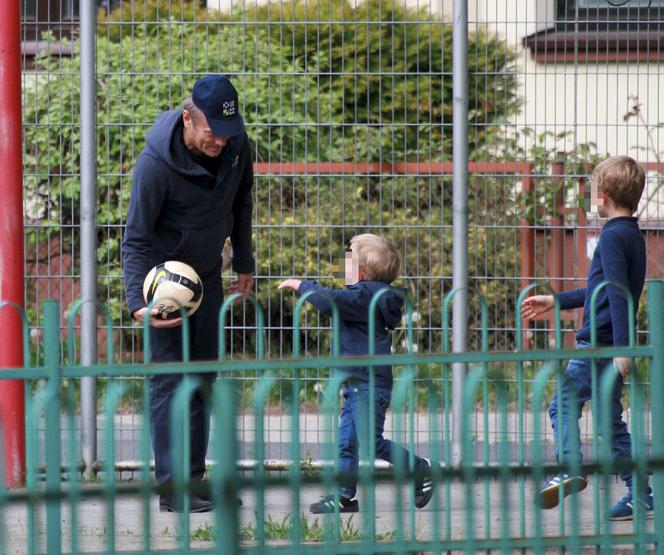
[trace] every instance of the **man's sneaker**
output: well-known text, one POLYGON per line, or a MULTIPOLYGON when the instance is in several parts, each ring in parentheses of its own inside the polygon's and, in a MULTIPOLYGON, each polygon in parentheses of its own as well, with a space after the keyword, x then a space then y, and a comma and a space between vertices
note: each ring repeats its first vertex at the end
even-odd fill
MULTIPOLYGON (((159 508, 160 512, 177 512, 179 513, 183 512, 183 502, 175 502, 175 497, 170 495, 160 495, 159 502, 159 508)), ((213 504, 208 500, 204 500, 197 496, 193 495, 190 497, 189 508, 189 512, 194 513, 198 513, 209 512, 213 510, 213 504)))
MULTIPOLYGON (((628 492, 624 497, 617 502, 609 511, 609 519, 615 521, 623 521, 632 520, 634 515, 634 505, 632 493, 628 492)), ((654 502, 652 494, 652 489, 648 487, 648 492, 644 499, 638 501, 641 509, 641 514, 647 518, 653 517, 654 502)))
MULTIPOLYGON (((211 484, 206 480, 192 480, 192 487, 193 491, 192 496, 196 496, 201 500, 207 502, 212 502, 213 500, 211 488, 211 484)), ((237 497, 236 502, 236 507, 242 507, 243 503, 241 499, 237 497)))
POLYGON ((573 476, 563 473, 555 476, 543 485, 535 497, 535 503, 542 508, 549 509, 556 507, 559 503, 560 489, 562 489, 564 497, 584 490, 587 486, 587 480, 582 476, 573 476))
POLYGON ((418 508, 424 508, 429 502, 433 495, 433 482, 429 473, 431 468, 429 462, 425 460, 427 465, 426 469, 427 475, 420 481, 416 483, 415 490, 415 506, 418 508))
POLYGON ((340 513, 354 513, 359 511, 359 505, 357 500, 353 499, 348 499, 340 495, 338 498, 338 504, 336 503, 334 495, 327 495, 317 502, 310 504, 309 511, 314 514, 334 513, 337 507, 340 513))

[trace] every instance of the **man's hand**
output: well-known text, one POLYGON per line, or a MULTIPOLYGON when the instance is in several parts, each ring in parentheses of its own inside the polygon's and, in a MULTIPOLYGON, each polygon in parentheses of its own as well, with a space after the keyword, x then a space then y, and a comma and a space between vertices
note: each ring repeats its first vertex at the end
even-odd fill
MULTIPOLYGON (((163 319, 159 310, 153 307, 150 312, 150 325, 156 328, 172 328, 181 325, 182 321, 182 317, 180 317, 169 319, 163 319)), ((136 310, 133 314, 134 319, 140 324, 142 325, 148 313, 148 307, 143 307, 143 308, 136 310)))
POLYGON ((290 278, 292 279, 287 279, 278 284, 278 290, 289 289, 298 292, 301 282, 302 284, 302 280, 296 279, 290 278))
POLYGON ((631 370, 631 359, 627 357, 617 357, 613 359, 615 367, 623 378, 626 378, 629 374, 631 370))
POLYGON ((228 289, 229 294, 235 293, 239 293, 245 295, 251 294, 254 282, 253 273, 238 273, 236 279, 232 280, 229 288, 228 289))
POLYGON ((527 320, 531 320, 544 313, 552 309, 555 306, 554 295, 536 295, 527 298, 522 302, 521 309, 522 317, 527 320))

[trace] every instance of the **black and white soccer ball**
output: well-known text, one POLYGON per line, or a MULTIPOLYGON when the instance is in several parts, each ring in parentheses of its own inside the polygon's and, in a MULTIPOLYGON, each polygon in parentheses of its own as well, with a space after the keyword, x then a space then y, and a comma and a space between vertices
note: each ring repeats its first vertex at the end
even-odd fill
POLYGON ((180 307, 184 308, 188 315, 192 315, 200 305, 203 297, 203 288, 201 280, 195 270, 187 264, 177 261, 167 261, 152 268, 145 278, 143 289, 144 300, 147 304, 154 303, 152 307, 158 310, 161 318, 165 319, 181 317, 180 307))

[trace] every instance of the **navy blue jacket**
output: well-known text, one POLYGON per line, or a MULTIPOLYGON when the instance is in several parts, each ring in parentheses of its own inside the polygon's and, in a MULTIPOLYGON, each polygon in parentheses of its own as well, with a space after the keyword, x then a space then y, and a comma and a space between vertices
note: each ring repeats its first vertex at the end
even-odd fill
POLYGON ((160 113, 148 136, 145 147, 138 157, 133 174, 133 184, 122 247, 126 293, 130 314, 145 306, 142 290, 144 278, 152 267, 167 260, 177 260, 191 265, 205 283, 209 279, 220 280, 221 254, 225 239, 230 236, 233 247, 232 266, 235 272, 250 273, 254 271, 251 222, 253 173, 251 151, 247 135, 232 137, 223 149, 217 175, 213 175, 193 160, 182 139, 182 110, 174 110, 160 113))
MULTIPOLYGON (((592 260, 588 275, 587 287, 558 294, 561 309, 584 307, 583 324, 576 334, 577 340, 591 342, 590 302, 593 292, 602 281, 611 281, 623 284, 631 293, 634 303, 634 314, 636 314, 646 275, 646 245, 636 217, 616 217, 607 221, 602 230, 592 260)), ((629 341, 629 325, 627 299, 618 287, 606 286, 599 292, 595 307, 597 334, 597 340, 600 345, 625 346, 629 341)))
MULTIPOLYGON (((366 355, 369 351, 369 308, 373 295, 383 288, 390 288, 389 292, 383 293, 379 299, 375 312, 376 321, 375 332, 375 354, 391 354, 391 337, 387 330, 392 330, 400 323, 404 301, 400 295, 396 293, 397 289, 381 281, 364 280, 343 290, 324 287, 313 281, 302 281, 298 291, 301 295, 310 291, 323 292, 330 296, 335 302, 339 312, 340 348, 342 355, 366 355)), ((374 366, 377 387, 391 388, 393 380, 391 365, 374 366)), ((306 298, 319 312, 332 316, 332 305, 324 295, 315 294, 306 298)), ((361 381, 369 381, 368 367, 343 368, 344 372, 361 381)))

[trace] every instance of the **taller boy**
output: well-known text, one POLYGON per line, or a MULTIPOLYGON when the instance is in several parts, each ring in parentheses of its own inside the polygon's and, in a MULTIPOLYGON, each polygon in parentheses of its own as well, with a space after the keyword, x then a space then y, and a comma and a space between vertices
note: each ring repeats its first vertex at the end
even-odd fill
MULTIPOLYGON (((645 173, 631 157, 615 156, 602 161, 594 170, 591 177, 592 200, 598 207, 599 216, 609 218, 601 232, 589 271, 586 288, 560 293, 558 297, 561 309, 584 307, 583 324, 576 334, 577 347, 581 349, 590 347, 591 329, 590 301, 594 291, 604 281, 622 284, 630 291, 636 311, 645 280, 646 264, 646 247, 636 217, 632 217, 636 209, 645 185, 645 173)), ((561 406, 557 406, 557 397, 551 402, 549 413, 554 431, 557 457, 561 464, 581 461, 578 421, 570 422, 569 418, 572 402, 576 401, 578 418, 584 405, 591 397, 591 372, 592 364, 590 359, 571 359, 560 386, 561 406), (558 445, 560 433, 562 444, 558 445)), ((623 346, 629 343, 629 319, 627 298, 619 288, 610 285, 600 290, 596 301, 596 326, 598 346, 623 346)), ((630 358, 616 358, 613 362, 619 373, 612 395, 612 453, 614 458, 626 459, 631 457, 631 436, 622 417, 623 408, 621 402, 623 379, 630 373, 630 358)), ((558 504, 559 490, 562 486, 565 495, 583 490, 587 484, 585 477, 559 474, 543 486, 535 499, 543 508, 552 508, 558 504)), ((628 487, 628 493, 610 509, 609 516, 612 520, 630 520, 633 516, 634 498, 643 504, 646 514, 653 510, 652 492, 647 486, 638 496, 634 493, 631 472, 623 471, 619 474, 628 487)), ((532 319, 554 307, 554 297, 550 295, 539 295, 526 298, 522 305, 522 313, 525 319, 532 319)), ((597 360, 597 370, 599 378, 610 366, 610 359, 597 360)))

